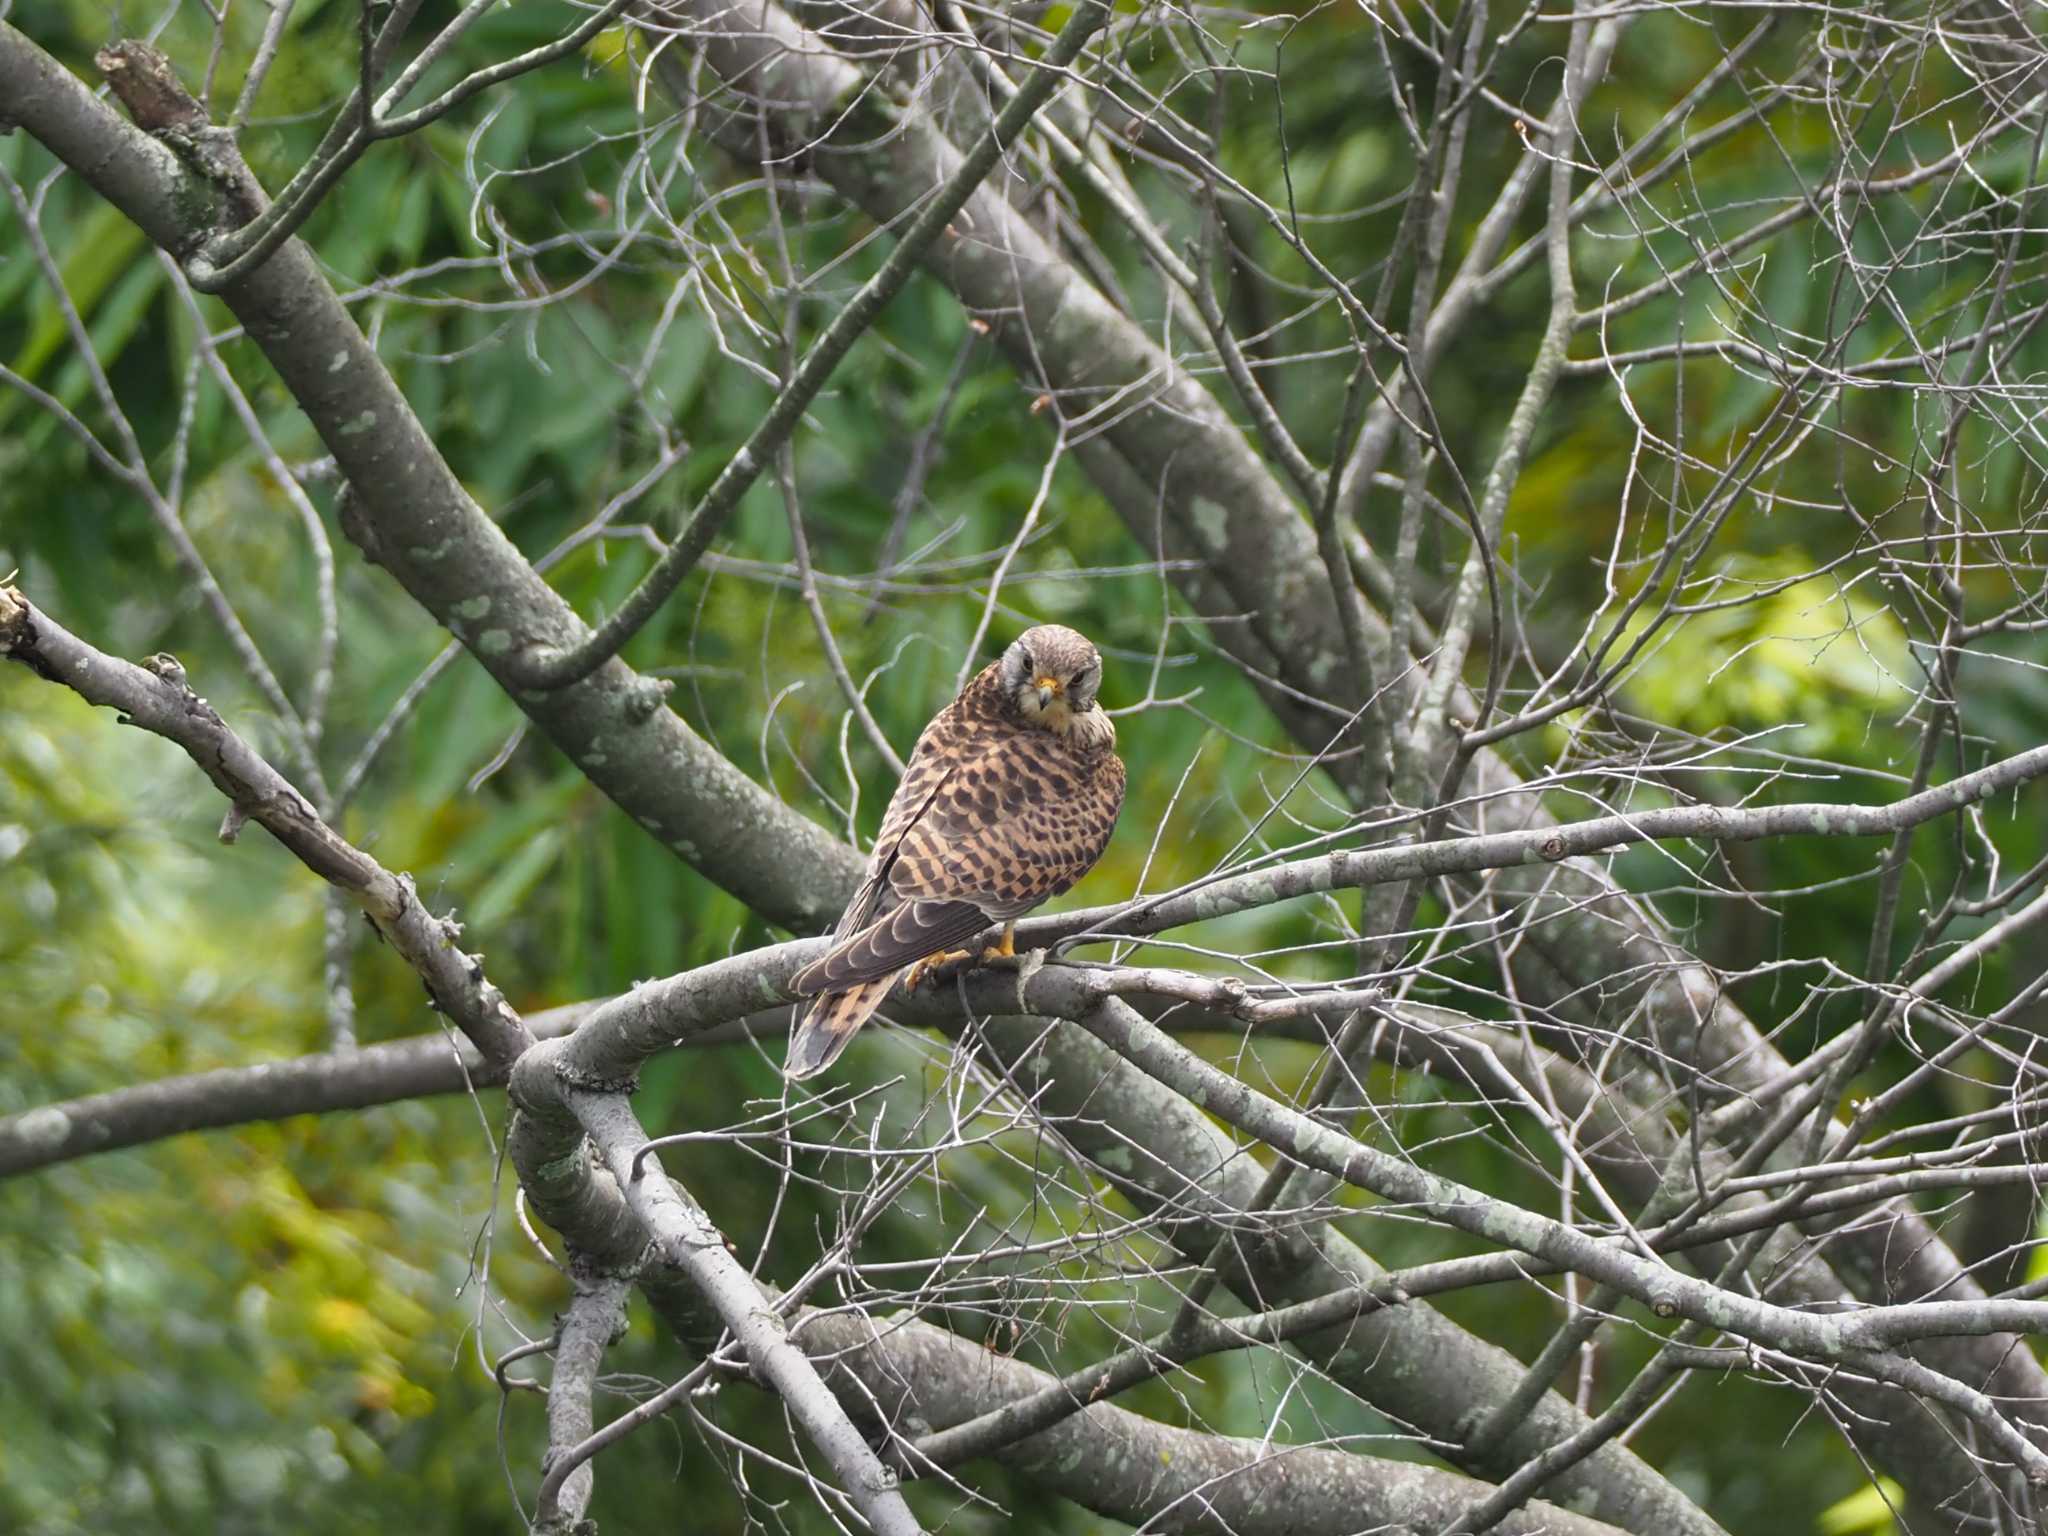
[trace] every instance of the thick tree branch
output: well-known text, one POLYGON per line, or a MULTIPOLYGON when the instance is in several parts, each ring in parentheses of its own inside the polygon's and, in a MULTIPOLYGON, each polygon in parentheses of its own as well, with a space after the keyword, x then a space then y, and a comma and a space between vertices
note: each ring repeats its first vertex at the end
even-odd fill
MULTIPOLYGON (((1432 1468, 1326 1449, 1285 1448, 1166 1426, 1099 1402, 1061 1424, 1001 1451, 1001 1459, 1056 1491, 1106 1516, 1153 1530, 1201 1534, 1274 1527, 1301 1536, 1351 1536, 1360 1531, 1427 1530, 1452 1516, 1462 1495, 1482 1496, 1483 1485, 1432 1468)), ((946 1427, 967 1419, 984 1401, 1024 1400, 1054 1384, 1048 1374, 942 1331, 910 1322, 818 1314, 798 1321, 798 1333, 808 1349, 833 1353, 834 1374, 855 1378, 890 1425, 946 1427), (972 1396, 961 1388, 967 1380, 978 1384, 972 1396)), ((1518 1536, 1610 1536, 1617 1528, 1576 1511, 1562 1498, 1555 1504, 1529 1506, 1495 1529, 1518 1536)))
MULTIPOLYGON (((575 645, 588 631, 470 497, 303 246, 288 241, 262 266, 220 292, 309 418, 349 483, 343 527, 495 675, 552 742, 662 843, 773 920, 804 930, 827 926, 859 866, 854 854, 738 771, 662 703, 667 687, 611 662, 576 688, 546 693, 518 691, 512 670, 517 652, 575 645)), ((11 116, 168 251, 181 254, 200 231, 191 216, 210 194, 162 143, 126 123, 17 29, 0 21, 0 94, 11 116)))
POLYGON ((554 689, 582 680, 613 655, 647 622, 693 567, 760 473, 770 465, 842 358, 910 278, 912 272, 1062 81, 1065 72, 1110 17, 1104 0, 1081 0, 1035 71, 939 187, 926 198, 877 271, 850 299, 812 346, 740 449, 736 451, 692 513, 685 529, 608 619, 572 649, 523 657, 517 666, 520 683, 529 688, 554 689))
MULTIPOLYGON (((1046 1486, 1101 1514, 1161 1531, 1199 1533, 1248 1528, 1253 1512, 1287 1518, 1291 1530, 1318 1536, 1347 1536, 1360 1528, 1427 1528, 1484 1495, 1484 1485, 1417 1464, 1320 1449, 1283 1448, 1168 1426, 1106 1403, 1096 1403, 1027 1439, 991 1448, 998 1458, 1046 1486)), ((872 1318, 839 1310, 803 1308, 789 1317, 788 1338, 807 1353, 849 1410, 863 1415, 879 1439, 942 1431, 1051 1388, 1055 1378, 1022 1362, 1006 1359, 913 1317, 872 1318)), ((614 1263, 637 1260, 648 1240, 610 1169, 565 1154, 573 1144, 524 1115, 514 1122, 511 1140, 514 1160, 540 1171, 527 1181, 540 1215, 584 1253, 614 1263)), ((706 1349, 716 1343, 717 1326, 701 1316, 696 1292, 664 1280, 659 1266, 642 1281, 671 1328, 706 1349)), ((1616 1536, 1617 1527, 1557 1506, 1536 1504, 1499 1528, 1520 1536, 1616 1536)))
MULTIPOLYGON (((755 1379, 775 1390, 839 1476, 844 1492, 872 1529, 885 1536, 916 1536, 922 1529, 904 1501, 896 1474, 884 1465, 823 1382, 814 1363, 789 1338, 787 1324, 693 1198, 666 1175, 624 1093, 583 1086, 562 1054, 566 1040, 538 1043, 517 1065, 509 1090, 521 1113, 551 1130, 556 1143, 580 1164, 579 1150, 585 1135, 649 1241, 654 1257, 686 1276, 741 1347, 755 1379)), ((538 1180, 545 1170, 529 1164, 520 1171, 538 1180)), ((514 1151, 533 1145, 519 1140, 514 1151)))
MULTIPOLYGON (((364 1108, 502 1083, 508 1068, 494 1069, 461 1037, 433 1034, 357 1048, 168 1078, 36 1108, 0 1120, 0 1178, 22 1174, 81 1157, 144 1145, 169 1136, 309 1114, 364 1108)), ((589 1009, 587 1004, 526 1018, 537 1039, 567 1031, 589 1009)))

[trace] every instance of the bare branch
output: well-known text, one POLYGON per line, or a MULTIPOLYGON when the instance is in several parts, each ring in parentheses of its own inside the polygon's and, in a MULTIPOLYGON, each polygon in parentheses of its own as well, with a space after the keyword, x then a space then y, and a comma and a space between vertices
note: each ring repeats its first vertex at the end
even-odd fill
POLYGON ((561 1323, 553 1353, 554 1369, 548 1396, 549 1448, 534 1527, 538 1533, 572 1533, 586 1512, 596 1479, 587 1459, 570 1461, 576 1449, 590 1437, 593 1421, 592 1395, 605 1350, 624 1325, 624 1307, 631 1285, 623 1278, 605 1275, 579 1275, 569 1308, 561 1323))
POLYGON ((119 710, 124 720, 166 738, 184 750, 230 802, 234 817, 258 822, 315 874, 348 894, 421 977, 435 1006, 460 1027, 487 1060, 505 1068, 533 1042, 524 1024, 457 941, 461 930, 452 918, 431 916, 419 901, 409 877, 394 875, 325 825, 311 803, 225 724, 217 712, 191 689, 176 658, 159 655, 146 670, 96 650, 50 620, 13 587, 0 587, 0 652, 97 705, 119 710))

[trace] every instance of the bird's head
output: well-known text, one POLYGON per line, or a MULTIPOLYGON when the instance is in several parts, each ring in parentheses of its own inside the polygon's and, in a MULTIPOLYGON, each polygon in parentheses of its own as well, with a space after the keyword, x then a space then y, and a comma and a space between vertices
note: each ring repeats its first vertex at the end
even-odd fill
POLYGON ((1103 667, 1096 647, 1077 631, 1060 625, 1040 625, 1025 632, 1004 652, 999 673, 1003 695, 1023 720, 1086 745, 1114 742, 1114 728, 1097 700, 1103 667))

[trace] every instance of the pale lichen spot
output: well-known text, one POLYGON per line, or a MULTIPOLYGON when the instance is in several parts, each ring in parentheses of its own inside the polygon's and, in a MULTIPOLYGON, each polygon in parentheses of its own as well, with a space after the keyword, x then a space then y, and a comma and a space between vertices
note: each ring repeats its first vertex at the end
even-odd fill
POLYGON ((484 656, 500 656, 510 651, 513 643, 511 634, 508 630, 494 628, 483 631, 477 639, 477 651, 484 656))
POLYGON ((338 435, 345 437, 359 435, 372 429, 378 424, 377 412, 370 410, 365 410, 352 420, 343 424, 338 430, 338 435))
POLYGON ((332 373, 340 371, 347 366, 349 359, 347 348, 339 348, 335 353, 328 366, 328 372, 332 373))
POLYGON ((16 1119, 11 1139, 24 1146, 40 1152, 60 1149, 71 1134, 71 1117, 61 1107, 43 1106, 23 1113, 16 1119))
POLYGON ((549 1160, 543 1164, 539 1170, 540 1177, 545 1180, 553 1180, 568 1177, 581 1177, 586 1168, 586 1160, 580 1143, 575 1150, 559 1158, 549 1160))
POLYGON ((492 599, 485 594, 458 602, 453 605, 451 611, 455 618, 466 621, 473 621, 487 616, 492 609, 492 599))
POLYGON ((1229 513, 1220 503, 1198 496, 1192 503, 1191 510, 1196 532, 1206 546, 1213 551, 1221 552, 1227 547, 1229 531, 1229 513))

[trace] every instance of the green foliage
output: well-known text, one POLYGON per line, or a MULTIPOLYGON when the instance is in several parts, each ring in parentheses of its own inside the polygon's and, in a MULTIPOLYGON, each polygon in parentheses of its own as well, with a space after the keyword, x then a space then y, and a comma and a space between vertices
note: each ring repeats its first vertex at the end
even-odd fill
POLYGON ((1839 1501, 1823 1512, 1817 1524, 1818 1536, 1891 1536, 1897 1529, 1895 1516, 1900 1508, 1903 1494, 1897 1483, 1887 1478, 1880 1478, 1871 1485, 1839 1501))
POLYGON ((1875 722, 1907 705, 1915 672, 1899 622, 1890 609, 1833 579, 1812 574, 1813 562, 1802 550, 1781 548, 1761 557, 1735 556, 1681 599, 1684 621, 1654 624, 1655 607, 1639 608, 1624 626, 1616 649, 1631 648, 1661 626, 1664 640, 1649 649, 1626 683, 1631 701, 1652 717, 1701 734, 1767 731, 1783 749, 1817 757, 1854 756, 1869 740, 1875 722))
MULTIPOLYGON (((482 1360, 550 1329, 566 1285, 522 1235, 496 1161, 503 1099, 495 1094, 190 1137, 0 1184, 0 1527, 34 1533, 523 1529, 499 1456, 527 1494, 542 1439, 537 1396, 501 1400, 482 1360)), ((722 355, 719 327, 775 323, 774 276, 681 242, 582 283, 620 234, 619 186, 635 173, 630 63, 613 39, 363 159, 305 230, 463 482, 530 556, 544 555, 681 440, 689 451, 622 520, 670 532, 759 417, 771 389, 722 355)), ((182 756, 13 668, 0 680, 0 1114, 179 1073, 294 1055, 323 1045, 322 904, 311 878, 257 833, 220 847, 218 800, 182 756)), ((1104 646, 1110 704, 1145 698, 1162 627, 1188 616, 1069 457, 1000 594, 985 579, 1034 506, 1052 435, 1023 386, 934 284, 913 283, 843 366, 796 438, 802 509, 845 660, 899 751, 946 695, 987 604, 996 643, 1036 617, 1076 623, 1104 646), (902 548, 943 541, 936 559, 870 589, 912 439, 944 411, 942 447, 902 548)), ((495 979, 522 1009, 601 996, 777 937, 733 898, 656 847, 543 743, 489 679, 458 658, 379 760, 344 829, 465 920, 495 979)), ((1667 636, 1632 618, 1620 641, 1648 640, 1621 701, 1669 725, 1895 775, 1907 770, 1918 659, 1892 607, 1825 574, 1855 536, 1818 502, 1808 514, 1735 521, 1737 553, 1681 589, 1700 609, 1667 636)), ((295 698, 305 697, 318 649, 306 599, 314 565, 290 506, 215 388, 178 415, 196 353, 189 314, 135 231, 68 177, 43 205, 54 259, 156 474, 188 457, 184 523, 295 698)), ((891 780, 844 706, 791 582, 785 509, 769 483, 749 494, 725 542, 627 652, 637 667, 675 679, 677 709, 736 762, 842 835, 871 835, 891 780)), ((275 753, 278 733, 149 516, 49 414, 0 391, 0 569, 109 651, 171 650, 236 725, 275 753)), ((1254 841, 1335 825, 1337 793, 1300 764, 1243 676, 1177 638, 1150 709, 1121 720, 1133 808, 1077 903, 1170 888, 1254 841)), ((1407 178, 1401 129, 1355 8, 1325 8, 1294 27, 1247 32, 1232 123, 1223 158, 1267 197, 1294 198, 1318 255, 1371 288, 1397 222, 1364 213, 1407 178)), ((1780 1449, 1807 1402, 1752 1386, 1727 1388, 1710 1434, 1661 1422, 1642 1441, 1736 1530, 1881 1530, 1850 1451, 1811 1435, 1780 1449)), ((1626 417, 1574 408, 1569 382, 1513 499, 1509 525, 1544 642, 1593 609, 1631 458, 1626 417)), ((324 762, 335 779, 446 638, 342 537, 327 488, 315 487, 339 561, 343 646, 324 762)), ((1043 1151, 1015 1132, 1008 1164, 952 1159, 946 1192, 920 1185, 879 1221, 864 1251, 879 1261, 926 1255, 965 1203, 1022 1244, 1130 1212, 1104 1187, 1030 1181, 1043 1151)), ((1382 1454, 1409 1453, 1378 1419, 1319 1382, 1297 1392, 1248 1354, 1132 1393, 1129 1406, 1245 1434, 1349 1435, 1382 1454)), ((745 1504, 716 1442, 681 1428, 608 1451, 595 1513, 607 1531, 744 1527, 745 1504)), ((353 70, 353 9, 300 0, 246 151, 273 188, 305 157, 353 70)), ((1015 1308, 997 1280, 943 1321, 1057 1368, 1167 1317, 1167 1288, 1076 1274, 1073 1310, 1015 1308)), ((739 1247, 788 1280, 815 1260, 836 1204, 798 1184, 769 1226, 775 1172, 731 1145, 689 1148, 675 1162, 739 1247)), ((1382 1133, 1449 1173, 1541 1205, 1554 1192, 1441 1083, 1387 1078, 1382 1133)), ((1492 354, 1445 376, 1435 404, 1461 462, 1484 463, 1543 316, 1540 269, 1499 296, 1492 354)), ((0 360, 105 430, 90 379, 32 262, 0 257, 0 360)), ((718 1123, 777 1090, 772 1064, 745 1045, 680 1053, 651 1067, 638 1102, 656 1133, 718 1123)), ((1693 452, 1713 458, 1766 419, 1777 387, 1763 376, 1647 365, 1631 381, 1649 403, 1682 399, 1693 452)), ((1599 105, 1639 132, 1726 41, 1719 22, 1633 31, 1599 105)), ((1279 974, 1341 975, 1355 906, 1298 903, 1175 935, 1242 954, 1285 949, 1279 974)), ((1833 296, 1784 263, 1693 290, 1679 304, 1694 335, 1737 330, 1748 305, 1795 333, 1820 332, 1833 296)), ((789 231, 815 323, 880 259, 859 218, 799 197, 806 221, 789 231)), ((700 237, 774 260, 765 200, 697 143, 677 208, 724 225, 700 237)), ((405 967, 362 939, 349 973, 366 1041, 436 1027, 405 967)), ((646 542, 623 531, 570 552, 549 579, 585 615, 615 606, 649 562, 646 542)), ((1718 187, 1827 170, 1826 126, 1788 112, 1777 165, 1746 134, 1694 167, 1718 187)), ((971 1482, 1015 1519, 919 1491, 952 1531, 1102 1529, 984 1466, 971 1482)), ((1626 287, 1685 257, 1682 186, 1661 190, 1674 230, 1599 229, 1600 278, 1626 287)), ((223 354, 287 463, 317 459, 321 446, 246 339, 223 354)), ((1330 440, 1349 360, 1271 373, 1273 396, 1305 444, 1330 440)), ((1785 902, 1833 961, 1860 967, 1871 920, 1867 885, 1785 902)), ((428 82, 555 36, 562 6, 497 7, 428 82)), ((1540 1340, 1552 1302, 1534 1287, 1445 1303, 1488 1335, 1540 1340)), ((1757 884, 1808 887, 1869 868, 1869 848, 1768 849, 1757 884)), ((2040 695, 1991 680, 1976 708, 1991 753, 2041 739, 2040 695)), ((97 8, 34 0, 14 20, 78 64, 105 28, 97 8)), ((701 1410, 735 1435, 793 1455, 773 1405, 728 1387, 701 1410)), ((1442 1256, 1440 1235, 1377 1216, 1363 1199, 1349 1222, 1387 1264, 1442 1256)), ((1210 1042, 1219 1058, 1292 1086, 1310 1067, 1306 1046, 1210 1042)), ((680 1356, 639 1311, 612 1369, 672 1377, 680 1356)), ((1520 144, 1484 117, 1462 199, 1477 208, 1520 144)), ((1711 953, 1755 934, 1684 891, 1664 905, 1711 953)), ((1911 442, 1910 407, 1876 391, 1844 403, 1861 436, 1911 442)), ((232 101, 264 15, 235 9, 215 102, 232 101)), ((1287 352, 1342 349, 1334 306, 1285 320, 1287 352)), ((1293 271, 1285 241, 1235 212, 1229 229, 1249 263, 1293 271)), ((182 65, 202 69, 210 33, 187 6, 165 36, 182 65)), ((1929 836, 1908 902, 1945 890, 1955 855, 1929 836)), ((30 185, 50 163, 23 135, 0 139, 0 165, 30 185)), ((1572 766, 1582 737, 1574 717, 1526 752, 1572 766)), ((940 1070, 883 1035, 849 1060, 940 1070)), ((1982 491, 2009 501, 2022 470, 1983 454, 1982 491)), ((1607 338, 1617 350, 1668 336, 1669 309, 1607 338)), ((1933 272, 1900 280, 1926 305, 1963 304, 1933 272)), ((1647 891, 1679 886, 1667 861, 1623 862, 1647 891)), ((1120 272, 1143 308, 1162 309, 1155 281, 1132 260, 1120 272)), ((2042 831, 2032 814, 1999 832, 2023 863, 2042 831)), ((1517 42, 1517 77, 1534 78, 1555 39, 1517 42)), ((901 1125, 932 1084, 914 1078, 885 1103, 901 1125)), ((791 1531, 824 1531, 825 1516, 791 1501, 777 1515, 791 1531)), ((1882 475, 1854 465, 1847 489, 1875 509, 1882 475)), ((1373 498, 1366 526, 1389 545, 1394 498, 1373 498)), ((1616 1380, 1648 1347, 1627 1335, 1605 1363, 1616 1380)), ((1943 142, 1933 113, 1891 151, 1943 142)), ((1475 956, 1444 973, 1483 988, 1489 963, 1475 956)), ((1769 1027, 1785 1008, 1763 989, 1744 1000, 1769 1027)), ((1977 169, 2015 183, 2027 165, 2009 157, 1977 169)), ((763 1500, 796 1487, 749 1469, 763 1500)), ((1865 780, 1813 791, 1864 799, 1865 780)), ((1939 98, 1938 60, 1914 100, 1939 98)))

